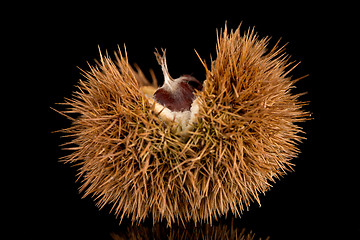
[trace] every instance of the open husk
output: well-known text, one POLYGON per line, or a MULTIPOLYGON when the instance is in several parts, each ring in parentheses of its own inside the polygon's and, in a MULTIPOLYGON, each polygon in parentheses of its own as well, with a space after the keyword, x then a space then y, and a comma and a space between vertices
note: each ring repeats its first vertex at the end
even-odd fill
POLYGON ((151 216, 154 222, 166 220, 168 224, 192 220, 196 222, 210 221, 230 211, 238 217, 254 201, 259 202, 259 194, 263 193, 271 187, 271 183, 292 168, 291 159, 297 156, 299 152, 297 145, 303 138, 301 128, 297 123, 305 121, 310 115, 301 108, 306 104, 298 100, 300 95, 290 92, 296 82, 287 75, 292 69, 282 48, 276 44, 272 49, 267 47, 269 38, 260 39, 252 30, 241 36, 240 29, 229 32, 226 27, 218 33, 216 58, 209 67, 203 60, 206 76, 202 92, 196 92, 196 102, 197 113, 184 126, 161 115, 166 110, 152 99, 151 95, 158 86, 149 84, 141 70, 134 71, 130 65, 126 56, 119 49, 113 60, 107 55, 101 55, 100 61, 88 71, 83 71, 84 80, 79 81, 78 89, 71 98, 66 100, 67 109, 62 111, 72 122, 72 126, 62 131, 69 137, 66 148, 72 151, 63 161, 79 166, 80 190, 84 196, 92 196, 100 208, 110 204, 112 212, 121 219, 128 217, 137 223, 151 216))

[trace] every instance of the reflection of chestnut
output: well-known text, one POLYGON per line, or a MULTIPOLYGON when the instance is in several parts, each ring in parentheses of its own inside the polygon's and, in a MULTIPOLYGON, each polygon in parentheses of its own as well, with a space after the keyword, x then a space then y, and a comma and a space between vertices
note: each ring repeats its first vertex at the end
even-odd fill
POLYGON ((274 181, 293 168, 292 160, 299 153, 298 144, 303 139, 301 126, 297 123, 307 120, 309 115, 302 107, 306 104, 298 99, 301 94, 293 94, 292 90, 296 81, 287 75, 290 71, 284 49, 277 44, 272 48, 268 48, 269 38, 260 39, 252 30, 241 36, 240 29, 229 32, 226 27, 218 35, 215 58, 208 65, 202 61, 206 74, 203 84, 188 74, 173 80, 168 72, 165 55, 156 54, 164 75, 164 85, 159 88, 147 80, 139 69, 136 73, 129 64, 127 57, 119 51, 113 59, 105 55, 88 71, 83 71, 86 80, 80 81, 77 92, 65 103, 69 107, 62 112, 72 121, 71 127, 62 131, 69 136, 68 149, 74 151, 63 159, 79 167, 79 175, 82 185, 80 189, 84 196, 93 196, 100 208, 111 204, 111 211, 121 219, 128 217, 137 224, 150 216, 155 223, 164 220, 168 225, 192 220, 196 222, 213 221, 230 211, 237 217, 255 201, 260 202, 260 196, 270 188, 274 181))
POLYGON ((238 222, 234 222, 234 217, 229 221, 221 221, 215 224, 211 224, 205 223, 196 225, 192 222, 186 223, 183 225, 174 225, 170 228, 167 228, 165 223, 157 223, 153 225, 146 224, 134 225, 121 225, 120 229, 110 234, 113 240, 144 240, 157 239, 180 240, 196 240, 200 239, 207 240, 217 240, 221 239, 232 240, 266 240, 270 239, 270 236, 264 238, 253 232, 242 227, 238 222))

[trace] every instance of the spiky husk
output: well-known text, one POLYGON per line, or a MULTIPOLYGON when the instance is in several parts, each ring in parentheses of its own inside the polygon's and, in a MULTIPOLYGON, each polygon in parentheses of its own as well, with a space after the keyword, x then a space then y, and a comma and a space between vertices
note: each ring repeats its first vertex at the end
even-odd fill
POLYGON ((133 222, 139 222, 150 215, 155 222, 165 219, 168 224, 190 220, 199 221, 211 221, 231 210, 237 216, 255 200, 259 203, 259 195, 269 189, 271 182, 291 169, 291 159, 298 155, 297 143, 304 137, 298 136, 302 129, 294 123, 305 121, 309 114, 302 109, 303 103, 298 100, 299 95, 294 95, 290 91, 296 81, 287 76, 289 65, 281 47, 276 46, 267 51, 268 38, 260 39, 251 30, 241 37, 240 28, 229 34, 226 28, 218 34, 217 55, 210 68, 203 62, 206 72, 206 78, 203 91, 197 94, 199 109, 198 117, 191 130, 185 136, 175 131, 177 124, 162 120, 155 108, 153 100, 148 98, 141 89, 145 85, 149 85, 141 72, 135 73, 120 49, 113 60, 107 55, 84 73, 85 80, 81 81, 72 99, 67 99, 66 104, 70 107, 64 112, 72 121, 74 125, 64 131, 70 139, 68 149, 74 151, 63 159, 79 166, 79 177, 83 183, 80 189, 84 196, 92 195, 100 208, 111 204, 111 210, 122 219, 126 216, 131 218, 133 222))

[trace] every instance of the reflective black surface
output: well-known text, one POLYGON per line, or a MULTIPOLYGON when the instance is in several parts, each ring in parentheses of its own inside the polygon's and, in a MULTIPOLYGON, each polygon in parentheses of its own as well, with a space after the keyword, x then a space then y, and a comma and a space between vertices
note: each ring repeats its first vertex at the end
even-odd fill
POLYGON ((234 222, 233 218, 228 224, 222 221, 211 224, 198 224, 188 223, 184 225, 176 225, 169 228, 164 224, 160 223, 153 225, 145 226, 147 225, 132 226, 128 226, 126 230, 119 230, 116 232, 111 233, 111 237, 115 240, 123 240, 127 239, 134 240, 163 239, 179 240, 212 239, 247 240, 264 239, 269 239, 269 237, 263 238, 252 232, 238 226, 234 222))

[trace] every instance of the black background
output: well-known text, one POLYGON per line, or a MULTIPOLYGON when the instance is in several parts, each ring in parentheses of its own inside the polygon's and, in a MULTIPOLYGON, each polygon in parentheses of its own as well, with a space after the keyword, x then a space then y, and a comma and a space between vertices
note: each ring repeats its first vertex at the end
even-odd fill
MULTIPOLYGON (((286 50, 294 60, 302 62, 291 74, 295 77, 310 75, 297 84, 296 92, 309 92, 301 99, 312 103, 306 109, 312 112, 313 120, 303 124, 307 139, 300 147, 302 152, 295 161, 295 170, 276 183, 261 199, 261 208, 255 202, 242 217, 233 221, 236 227, 251 230, 259 237, 269 236, 273 239, 326 239, 330 237, 360 234, 356 196, 358 180, 353 172, 357 158, 350 154, 353 148, 349 136, 356 136, 356 123, 352 120, 358 107, 350 105, 356 102, 351 90, 356 87, 354 78, 347 76, 353 68, 349 54, 355 53, 354 35, 349 26, 354 19, 349 11, 355 6, 324 6, 295 2, 288 5, 273 3, 265 5, 261 3, 248 4, 221 1, 198 4, 178 2, 165 5, 136 3, 126 5, 94 2, 81 5, 24 6, 29 8, 25 15, 19 14, 20 20, 9 35, 16 36, 15 46, 9 60, 14 85, 7 89, 11 90, 13 106, 6 118, 13 123, 13 116, 19 116, 8 143, 15 160, 9 170, 13 177, 7 181, 12 183, 7 195, 14 205, 11 209, 12 223, 17 227, 13 232, 15 237, 21 232, 33 239, 41 238, 84 239, 110 239, 110 233, 124 232, 131 223, 126 219, 119 227, 119 221, 105 209, 99 211, 91 198, 82 199, 77 189, 81 184, 76 182, 76 168, 58 162, 58 158, 66 154, 59 146, 65 140, 52 132, 69 126, 70 122, 49 107, 61 108, 55 104, 63 101, 65 97, 70 97, 81 74, 78 68, 87 69, 87 63, 99 57, 98 47, 111 53, 126 45, 130 63, 137 63, 148 76, 148 69, 152 68, 159 77, 161 72, 153 53, 155 49, 166 48, 170 73, 174 78, 184 73, 192 74, 199 79, 205 79, 205 73, 194 51, 195 48, 203 59, 210 61, 210 54, 215 57, 216 29, 224 27, 226 21, 229 28, 236 28, 242 22, 242 31, 254 26, 260 37, 272 36, 271 46, 280 38, 283 44, 288 43, 286 50), (20 98, 21 103, 14 102, 20 98)), ((230 225, 232 214, 223 217, 219 224, 230 225)), ((151 220, 147 220, 143 225, 151 228, 151 220)))

